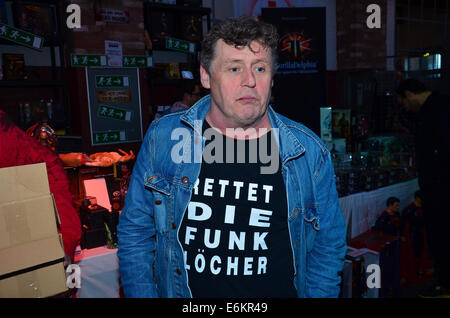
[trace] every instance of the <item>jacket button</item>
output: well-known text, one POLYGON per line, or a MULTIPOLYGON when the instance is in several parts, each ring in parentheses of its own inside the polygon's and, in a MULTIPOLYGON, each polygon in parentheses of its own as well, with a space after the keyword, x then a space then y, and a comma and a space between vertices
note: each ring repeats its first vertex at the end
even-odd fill
POLYGON ((176 223, 172 223, 172 228, 174 229, 178 228, 177 227, 176 223))
POLYGON ((181 275, 182 273, 180 269, 177 269, 176 271, 178 275, 181 275))
POLYGON ((183 181, 181 182, 185 184, 188 183, 189 179, 189 178, 185 176, 184 176, 181 181, 183 181))
POLYGON ((155 203, 157 205, 159 205, 163 202, 160 200, 156 200, 155 203))

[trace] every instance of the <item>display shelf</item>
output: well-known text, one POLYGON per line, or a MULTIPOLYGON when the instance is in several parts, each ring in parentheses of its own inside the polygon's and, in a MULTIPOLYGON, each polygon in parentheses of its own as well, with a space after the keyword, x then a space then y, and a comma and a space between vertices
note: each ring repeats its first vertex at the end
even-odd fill
MULTIPOLYGON (((40 36, 44 39, 43 48, 50 48, 50 63, 45 71, 49 73, 51 77, 45 80, 29 79, 7 80, 0 80, 0 88, 4 92, 8 89, 24 89, 23 96, 27 96, 26 89, 33 89, 33 92, 40 88, 49 88, 53 89, 53 94, 48 94, 49 90, 46 90, 47 98, 60 101, 65 112, 67 112, 67 107, 69 103, 68 96, 68 92, 66 76, 65 59, 65 53, 64 49, 65 45, 64 23, 63 18, 59 13, 63 12, 64 8, 64 4, 57 0, 39 0, 41 1, 29 2, 30 4, 34 3, 39 4, 50 5, 53 11, 52 20, 52 24, 54 27, 49 35, 45 36, 40 36), (56 62, 59 54, 59 63, 56 62)), ((16 102, 15 98, 16 94, 5 94, 10 97, 4 107, 11 110, 11 116, 17 124, 19 111, 13 109, 16 102)), ((20 47, 21 45, 6 39, 0 39, 0 45, 9 45, 15 47, 20 47)), ((65 130, 69 133, 71 129, 71 122, 67 119, 62 124, 65 130)), ((29 48, 30 50, 38 52, 42 49, 37 49, 29 48)), ((14 6, 20 4, 19 2, 13 2, 14 6)), ((25 65, 25 67, 29 67, 33 65, 25 65)), ((23 2, 23 4, 28 4, 28 2, 23 2)), ((13 11, 17 8, 13 6, 13 11)), ((67 113, 64 118, 68 118, 67 113)), ((25 54, 34 54, 28 52, 25 54)), ((39 78, 39 76, 32 78, 39 78)), ((30 94, 35 96, 36 94, 30 94)))
MULTIPOLYGON (((208 32, 211 27, 211 9, 203 7, 184 6, 167 4, 146 2, 144 5, 144 18, 145 28, 148 30, 153 43, 153 51, 162 51, 166 52, 173 51, 164 47, 162 37, 158 37, 155 44, 154 38, 152 35, 152 31, 151 16, 152 12, 172 12, 178 21, 185 15, 194 15, 202 17, 202 27, 204 27, 205 19, 206 16, 206 28, 208 32)), ((147 80, 150 86, 151 94, 151 105, 155 115, 157 111, 158 101, 160 97, 169 94, 170 96, 177 86, 182 83, 183 79, 166 79, 155 77, 155 75, 150 69, 147 75, 147 80), (162 86, 167 90, 160 90, 162 86)), ((182 26, 178 25, 168 31, 168 34, 173 34, 173 37, 177 39, 187 41, 195 44, 197 48, 195 53, 188 53, 178 52, 186 55, 188 62, 193 65, 193 69, 199 69, 198 53, 201 48, 201 43, 203 39, 203 33, 200 39, 192 40, 183 37, 182 26)), ((198 75, 194 74, 194 78, 198 79, 198 75)))

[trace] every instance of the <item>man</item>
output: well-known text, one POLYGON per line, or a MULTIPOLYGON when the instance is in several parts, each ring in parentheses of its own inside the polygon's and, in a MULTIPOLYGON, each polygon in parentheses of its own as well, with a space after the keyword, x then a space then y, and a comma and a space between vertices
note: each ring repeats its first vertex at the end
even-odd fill
POLYGON ((373 229, 373 230, 382 232, 388 235, 396 236, 400 235, 401 225, 401 220, 399 212, 399 206, 400 202, 398 198, 394 197, 389 197, 386 202, 386 209, 378 218, 373 229))
POLYGON ((440 293, 448 293, 450 289, 450 254, 448 250, 449 235, 448 224, 450 224, 450 211, 448 207, 448 198, 450 191, 450 117, 449 96, 427 90, 424 84, 414 79, 409 79, 400 83, 397 89, 397 101, 404 107, 406 111, 413 112, 417 115, 416 142, 416 157, 419 185, 422 192, 424 218, 429 248, 434 262, 437 282, 436 289, 440 293))
POLYGON ((178 90, 178 101, 173 104, 170 109, 170 113, 190 108, 193 105, 201 98, 202 90, 200 85, 193 80, 184 80, 178 90))
POLYGON ((66 256, 73 261, 76 247, 80 242, 81 236, 81 227, 80 220, 72 203, 72 196, 69 189, 69 182, 60 159, 50 150, 45 146, 40 144, 15 125, 1 109, 0 112, 0 168, 24 165, 45 162, 48 176, 50 189, 55 199, 56 206, 61 223, 58 230, 62 235, 63 243, 66 256))
POLYGON ((248 17, 227 19, 215 25, 203 42, 200 73, 202 85, 212 92, 186 111, 168 115, 153 123, 147 133, 134 168, 118 229, 119 239, 118 257, 125 297, 337 297, 346 248, 344 219, 338 201, 332 164, 329 151, 316 135, 307 128, 276 113, 269 105, 276 65, 278 36, 275 27, 248 17))

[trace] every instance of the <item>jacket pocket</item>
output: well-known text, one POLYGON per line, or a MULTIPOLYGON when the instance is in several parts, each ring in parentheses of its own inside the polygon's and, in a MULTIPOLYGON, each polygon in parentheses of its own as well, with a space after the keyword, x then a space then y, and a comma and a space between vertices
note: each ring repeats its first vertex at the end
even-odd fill
POLYGON ((171 199, 172 185, 167 179, 157 175, 151 175, 147 173, 145 177, 144 183, 147 189, 149 189, 152 193, 152 201, 153 215, 156 231, 162 234, 168 232, 168 211, 171 204, 171 199))
POLYGON ((166 195, 170 195, 171 191, 171 183, 165 178, 158 175, 153 175, 148 172, 147 171, 144 178, 144 182, 145 186, 152 189, 162 193, 166 195))

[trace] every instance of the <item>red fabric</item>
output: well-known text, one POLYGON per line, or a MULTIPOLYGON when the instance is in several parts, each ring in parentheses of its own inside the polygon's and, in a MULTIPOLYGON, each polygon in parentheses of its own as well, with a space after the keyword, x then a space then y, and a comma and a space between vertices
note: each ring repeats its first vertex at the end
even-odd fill
POLYGON ((80 220, 72 203, 72 197, 69 188, 69 181, 59 158, 47 148, 41 145, 35 140, 29 136, 8 119, 6 114, 0 109, 0 168, 24 165, 45 162, 49 181, 50 190, 54 197, 61 223, 57 231, 62 234, 65 253, 73 260, 74 258, 75 247, 79 244, 81 237, 81 227, 80 220))

